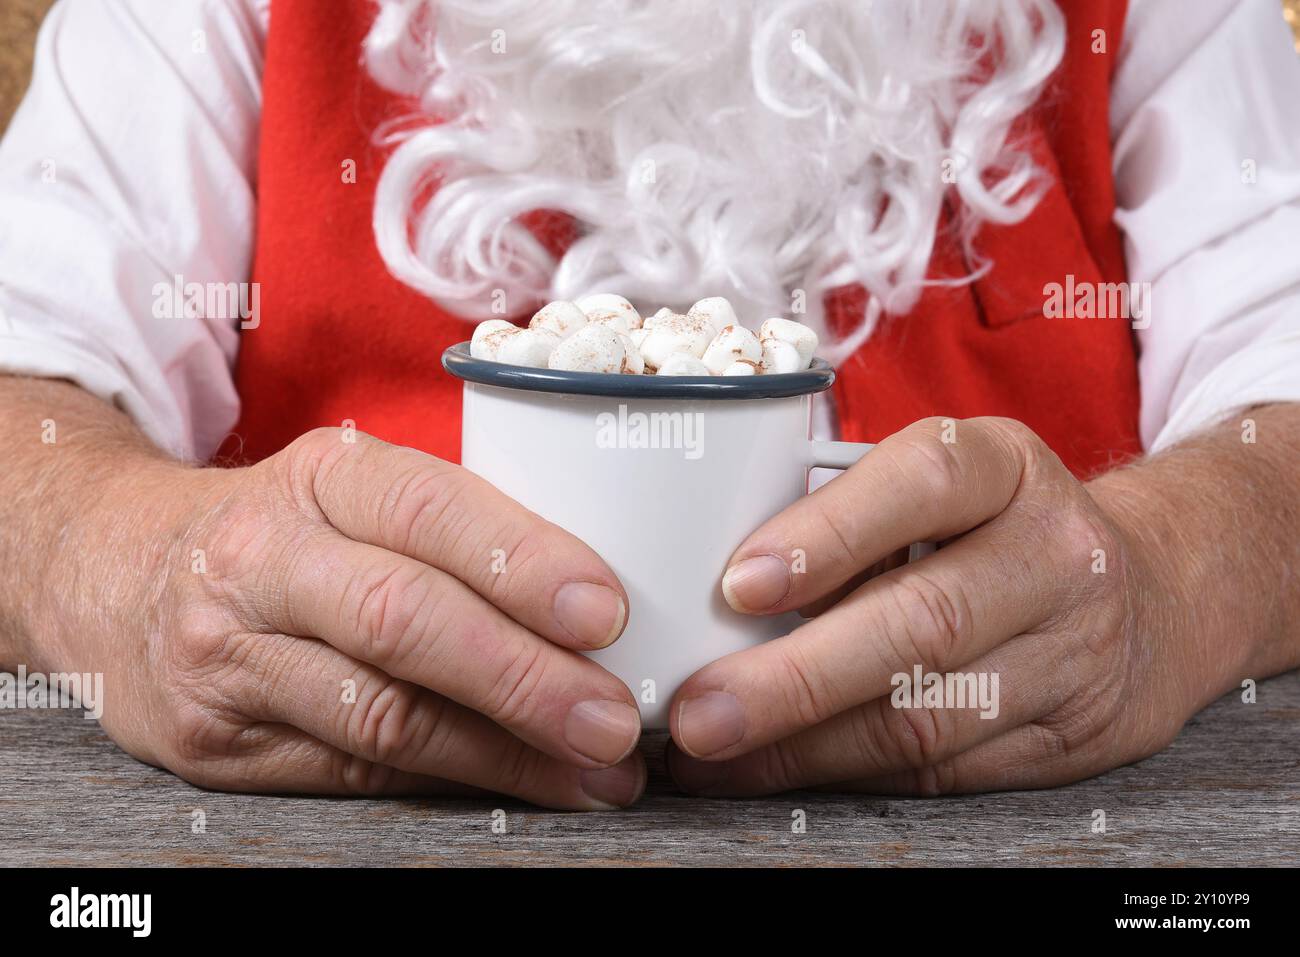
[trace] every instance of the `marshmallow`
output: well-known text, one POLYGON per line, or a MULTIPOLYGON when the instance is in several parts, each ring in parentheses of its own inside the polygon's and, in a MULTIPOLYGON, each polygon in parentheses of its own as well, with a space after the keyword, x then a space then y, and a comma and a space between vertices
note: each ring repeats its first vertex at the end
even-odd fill
POLYGON ((796 372, 806 367, 796 347, 788 342, 773 338, 766 338, 761 340, 762 350, 762 365, 764 374, 778 374, 796 372))
POLYGON ((762 360, 762 348, 758 339, 752 332, 740 325, 728 325, 716 336, 703 353, 702 359, 712 374, 722 374, 724 370, 738 360, 744 359, 757 362, 762 360))
POLYGON ((710 297, 697 301, 689 310, 688 316, 702 318, 712 326, 715 332, 719 334, 728 326, 741 326, 732 306, 728 300, 722 297, 710 297))
POLYGON ((800 323, 775 316, 764 321, 760 328, 759 339, 774 339, 786 342, 794 346, 798 351, 802 364, 801 368, 808 368, 819 343, 818 337, 815 331, 809 327, 800 323))
POLYGON ((651 329, 671 319, 684 319, 686 315, 675 312, 668 307, 662 307, 653 315, 645 319, 642 327, 646 329, 651 329))
MULTIPOLYGON (((645 364, 638 347, 630 336, 619 333, 625 351, 625 355, 621 369, 624 374, 641 375, 645 370, 645 364)), ((643 330, 634 330, 638 332, 643 330)))
POLYGON ((495 361, 515 365, 543 368, 547 366, 550 355, 561 342, 560 337, 545 329, 516 329, 514 334, 506 336, 497 349, 495 361))
POLYGON ((647 365, 656 369, 674 353, 686 353, 696 358, 701 358, 714 336, 711 326, 704 319, 683 316, 663 319, 653 326, 641 345, 641 353, 647 365))
POLYGON ((663 364, 659 366, 657 374, 663 376, 710 376, 709 368, 698 358, 686 353, 673 353, 666 358, 663 364))
POLYGON ((629 360, 623 338, 620 333, 599 324, 590 324, 581 328, 571 336, 559 343, 549 356, 548 367, 553 370, 607 373, 621 373, 629 360))
POLYGON ((606 313, 593 317, 589 317, 589 323, 605 326, 622 335, 626 335, 633 331, 629 325, 626 317, 620 314, 606 313))
POLYGON ((532 318, 529 323, 529 328, 541 328, 551 332, 564 340, 588 324, 587 316, 576 304, 566 301, 553 301, 541 308, 532 318))
POLYGON ((609 293, 602 293, 586 296, 576 301, 576 305, 583 311, 589 321, 613 326, 618 331, 625 333, 641 328, 643 324, 641 316, 628 300, 621 296, 609 293))
POLYGON ((495 361, 497 352, 501 344, 504 340, 504 336, 493 334, 521 331, 507 320, 493 319, 479 323, 475 328, 471 340, 470 354, 474 358, 495 361))
POLYGON ((680 376, 784 374, 808 368, 819 344, 816 332, 806 325, 779 317, 764 320, 757 335, 739 323, 731 303, 721 296, 698 300, 685 315, 665 306, 644 319, 626 298, 612 293, 595 293, 574 302, 559 300, 547 304, 534 315, 526 329, 501 319, 486 320, 474 328, 469 351, 472 357, 523 366, 614 374, 655 374, 680 376))

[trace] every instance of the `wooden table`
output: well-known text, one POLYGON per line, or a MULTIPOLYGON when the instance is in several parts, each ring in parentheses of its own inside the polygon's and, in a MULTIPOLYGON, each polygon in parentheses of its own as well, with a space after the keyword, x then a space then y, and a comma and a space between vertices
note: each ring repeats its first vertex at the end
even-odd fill
POLYGON ((930 800, 889 799, 806 793, 743 801, 695 800, 676 793, 658 761, 663 739, 647 741, 652 773, 650 791, 635 810, 600 814, 548 813, 511 801, 321 799, 207 793, 128 757, 79 712, 0 710, 0 865, 368 865, 629 864, 960 865, 964 864, 1273 865, 1300 863, 1300 674, 1292 673, 1260 684, 1254 705, 1231 693, 1192 720, 1170 749, 1143 762, 1067 788, 930 800), (1106 811, 1106 833, 1092 832, 1095 808, 1106 811), (506 834, 493 833, 493 810, 504 810, 506 834), (206 833, 192 833, 195 810, 204 811, 206 833), (806 814, 806 833, 791 832, 797 811, 806 814))

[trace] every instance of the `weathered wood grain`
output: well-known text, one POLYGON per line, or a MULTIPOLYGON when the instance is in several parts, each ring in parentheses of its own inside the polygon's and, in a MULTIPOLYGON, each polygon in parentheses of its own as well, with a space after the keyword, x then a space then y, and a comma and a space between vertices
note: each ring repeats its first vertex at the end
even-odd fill
POLYGON ((1255 705, 1229 694, 1193 720, 1168 750, 1146 761, 1067 788, 919 801, 807 793, 744 801, 701 801, 677 794, 657 761, 662 741, 647 741, 653 773, 649 793, 638 807, 626 812, 587 815, 545 812, 505 800, 350 800, 233 795, 205 792, 131 759, 78 712, 0 711, 0 865, 501 865, 544 864, 617 865, 963 865, 967 864, 1272 865, 1300 863, 1300 675, 1292 673, 1261 684, 1255 705), (1107 833, 1091 833, 1092 811, 1106 811, 1107 833), (493 809, 506 812, 507 833, 492 833, 493 809), (206 814, 206 834, 191 833, 191 811, 206 814), (807 833, 791 833, 792 812, 806 812, 807 833))

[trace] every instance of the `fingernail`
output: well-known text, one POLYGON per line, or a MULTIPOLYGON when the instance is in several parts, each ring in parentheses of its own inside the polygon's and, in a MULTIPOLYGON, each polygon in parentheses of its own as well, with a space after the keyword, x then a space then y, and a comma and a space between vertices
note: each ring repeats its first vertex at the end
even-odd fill
POLYGON ((745 730, 745 714, 737 698, 727 692, 713 691, 683 701, 679 707, 676 739, 679 746, 691 756, 700 757, 717 753, 741 740, 745 730))
POLYGON ((564 725, 564 738, 571 748, 589 759, 605 765, 612 765, 624 758, 637 743, 640 733, 640 718, 637 709, 624 703, 610 700, 588 700, 573 706, 569 712, 564 725))
POLYGON ((590 648, 603 648, 616 639, 622 631, 626 618, 626 607, 622 598, 616 591, 605 586, 587 582, 568 582, 560 588, 554 600, 554 614, 559 624, 579 643, 590 648))
POLYGON ((613 767, 582 771, 579 780, 581 788, 586 795, 596 802, 615 807, 624 807, 633 803, 639 796, 643 788, 643 776, 640 762, 635 760, 627 760, 613 767))
POLYGON ((722 587, 725 599, 732 608, 740 612, 755 612, 769 609, 786 597, 790 590, 791 578, 788 566, 781 558, 769 554, 747 559, 731 567, 724 576, 722 587))

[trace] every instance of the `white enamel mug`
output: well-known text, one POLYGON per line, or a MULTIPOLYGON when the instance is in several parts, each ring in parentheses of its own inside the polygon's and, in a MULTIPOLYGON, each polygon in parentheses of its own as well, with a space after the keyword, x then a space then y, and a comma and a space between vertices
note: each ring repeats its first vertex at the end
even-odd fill
POLYGON ((832 386, 834 372, 822 359, 804 372, 754 377, 665 377, 556 372, 472 359, 465 342, 444 353, 444 368, 465 382, 462 424, 462 464, 535 513, 576 535, 605 560, 625 587, 630 603, 627 629, 614 645, 588 655, 624 681, 638 700, 645 730, 667 729, 669 703, 681 683, 710 661, 789 632, 802 620, 797 615, 747 616, 732 611, 722 597, 720 583, 730 555, 757 526, 806 494, 810 467, 848 468, 872 446, 810 439, 811 396, 832 386))

